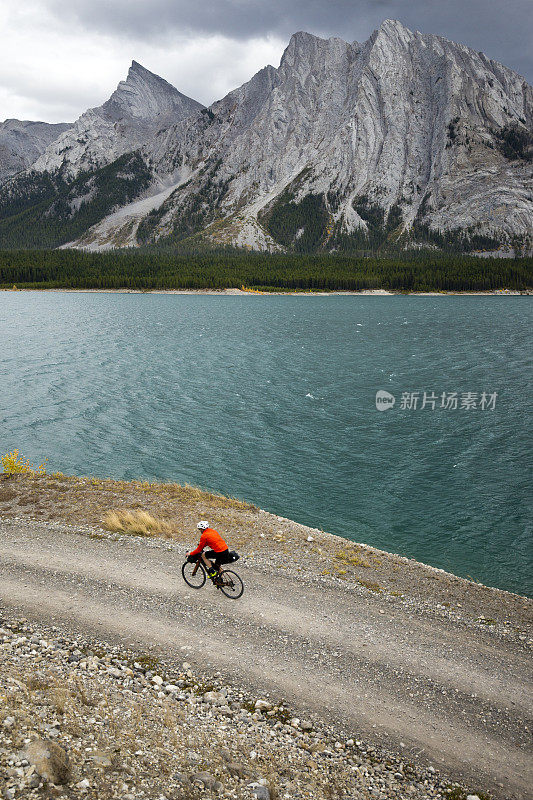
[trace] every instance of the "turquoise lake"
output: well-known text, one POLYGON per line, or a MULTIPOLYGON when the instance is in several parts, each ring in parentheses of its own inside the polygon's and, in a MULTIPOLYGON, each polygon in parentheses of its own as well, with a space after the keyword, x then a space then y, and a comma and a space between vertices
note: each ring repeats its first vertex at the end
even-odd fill
POLYGON ((186 482, 247 499, 268 510, 339 535, 411 557, 475 580, 524 594, 533 595, 531 520, 531 355, 532 303, 528 297, 480 297, 351 296, 305 297, 22 292, 0 294, 0 451, 18 448, 35 463, 47 457, 51 472, 186 482), (381 389, 395 396, 394 407, 378 412, 375 395, 381 389))

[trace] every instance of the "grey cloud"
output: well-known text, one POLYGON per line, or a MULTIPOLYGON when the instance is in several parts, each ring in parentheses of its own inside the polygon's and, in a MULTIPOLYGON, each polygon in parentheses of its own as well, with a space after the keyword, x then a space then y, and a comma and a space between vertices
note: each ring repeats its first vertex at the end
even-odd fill
POLYGON ((485 52, 488 56, 513 68, 531 80, 533 73, 533 58, 531 44, 533 37, 533 18, 530 0, 437 0, 328 0, 212 0, 206 3, 195 0, 112 0, 72 0, 67 4, 62 0, 47 0, 48 7, 63 18, 69 15, 83 26, 101 32, 135 39, 160 41, 176 37, 219 34, 236 39, 273 35, 288 38, 294 31, 302 29, 323 36, 340 36, 348 40, 363 40, 387 17, 399 19, 410 28, 437 34, 485 52))

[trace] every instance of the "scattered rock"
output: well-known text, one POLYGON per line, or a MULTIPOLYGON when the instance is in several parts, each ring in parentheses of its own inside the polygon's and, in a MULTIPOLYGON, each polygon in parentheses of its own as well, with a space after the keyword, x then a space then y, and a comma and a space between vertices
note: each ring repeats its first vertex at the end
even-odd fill
POLYGON ((231 762, 226 765, 226 767, 230 775, 235 776, 243 780, 245 777, 249 777, 250 773, 249 769, 240 763, 236 762, 231 762))
POLYGON ((64 749, 56 743, 48 740, 39 739, 30 743, 23 754, 30 764, 34 765, 38 773, 44 778, 52 783, 59 784, 64 784, 68 783, 71 777, 71 773, 68 756, 64 749))
POLYGON ((359 796, 354 787, 362 774, 368 800, 426 800, 445 796, 444 785, 432 768, 410 768, 407 778, 402 760, 352 739, 335 740, 332 729, 292 715, 282 699, 276 706, 264 698, 251 699, 248 693, 235 687, 221 686, 221 675, 209 676, 211 690, 202 695, 203 682, 197 675, 166 674, 162 667, 157 672, 111 645, 98 644, 102 653, 95 657, 90 646, 52 637, 42 638, 26 624, 23 637, 5 625, 2 636, 2 668, 0 672, 0 776, 6 775, 0 794, 4 800, 32 797, 38 788, 45 797, 66 800, 66 790, 42 784, 67 783, 69 800, 87 800, 107 796, 116 800, 136 800, 140 797, 168 800, 221 796, 225 798, 317 800, 330 794, 350 800, 359 796), (70 699, 62 712, 56 702, 64 695, 70 699), (87 653, 82 660, 72 661, 69 656, 77 651, 87 653), (14 752, 23 739, 27 750, 14 752), (223 783, 214 773, 224 768, 223 783), (62 746, 51 740, 59 737, 62 746), (262 777, 267 767, 269 779, 262 777))
POLYGON ((27 785, 29 789, 37 788, 40 786, 41 782, 40 776, 36 772, 28 776, 27 779, 27 785))
POLYGON ((258 800, 271 800, 271 796, 270 791, 267 786, 265 786, 259 783, 252 783, 247 786, 252 792, 258 800))
POLYGON ((112 675, 114 677, 118 678, 122 677, 122 674, 120 670, 114 667, 112 667, 107 670, 108 674, 112 675))
POLYGON ((190 780, 192 784, 198 783, 208 789, 212 790, 217 783, 217 779, 210 773, 206 772, 200 772, 193 775, 190 780))
POLYGON ((103 768, 111 768, 114 763, 112 756, 104 751, 98 750, 91 755, 91 759, 95 764, 97 766, 103 768))
POLYGON ((255 709, 261 711, 268 711, 272 709, 272 704, 269 702, 263 699, 258 699, 255 703, 255 709))

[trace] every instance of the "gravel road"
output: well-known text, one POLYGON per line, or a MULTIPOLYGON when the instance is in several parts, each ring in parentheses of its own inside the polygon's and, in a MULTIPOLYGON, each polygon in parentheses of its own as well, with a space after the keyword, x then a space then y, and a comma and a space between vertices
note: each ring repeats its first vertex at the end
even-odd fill
POLYGON ((432 614, 420 607, 388 602, 381 594, 354 591, 340 583, 301 573, 296 578, 264 563, 239 561, 237 567, 246 585, 242 600, 229 601, 208 584, 200 592, 188 588, 180 577, 183 547, 132 537, 111 538, 37 522, 5 521, 0 522, 0 602, 6 609, 73 634, 118 642, 139 652, 156 654, 170 662, 188 661, 207 675, 219 670, 228 682, 237 683, 276 700, 283 697, 296 712, 334 726, 343 734, 363 739, 415 761, 433 765, 440 772, 503 800, 529 800, 533 783, 531 732, 533 728, 531 665, 527 644, 496 635, 492 631, 432 614))

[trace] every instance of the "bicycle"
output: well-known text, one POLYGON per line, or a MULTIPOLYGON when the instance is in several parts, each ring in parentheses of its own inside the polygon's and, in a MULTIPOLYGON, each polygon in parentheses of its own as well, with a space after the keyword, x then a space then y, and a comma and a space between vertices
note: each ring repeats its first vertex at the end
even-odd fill
MULTIPOLYGON (((231 599, 238 599, 242 596, 244 589, 244 585, 242 580, 238 574, 232 570, 227 570, 220 568, 218 574, 212 580, 215 587, 220 590, 227 597, 231 599)), ((190 561, 186 560, 182 566, 182 577, 189 587, 196 589, 200 589, 205 585, 207 578, 207 573, 204 565, 199 556, 195 561, 190 561)))

